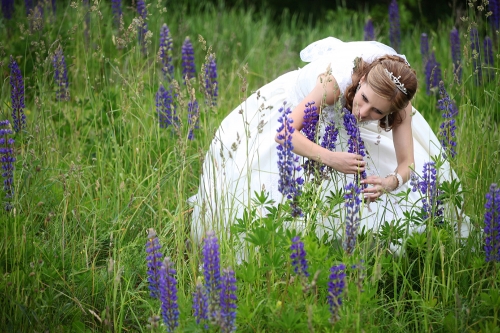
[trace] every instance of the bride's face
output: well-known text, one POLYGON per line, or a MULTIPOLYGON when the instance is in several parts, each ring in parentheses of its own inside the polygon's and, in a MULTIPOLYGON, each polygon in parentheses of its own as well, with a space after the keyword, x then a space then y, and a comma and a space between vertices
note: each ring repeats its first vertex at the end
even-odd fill
POLYGON ((353 102, 353 114, 361 121, 379 120, 384 117, 390 113, 391 103, 390 101, 377 95, 367 83, 362 80, 361 83, 360 88, 355 95, 353 102))

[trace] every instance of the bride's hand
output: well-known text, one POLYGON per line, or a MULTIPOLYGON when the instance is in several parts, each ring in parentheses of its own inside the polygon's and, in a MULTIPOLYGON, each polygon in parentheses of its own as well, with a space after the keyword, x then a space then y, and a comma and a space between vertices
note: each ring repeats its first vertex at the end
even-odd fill
POLYGON ((332 160, 328 163, 324 163, 338 171, 347 174, 355 174, 363 172, 365 169, 366 163, 361 155, 351 153, 343 152, 332 152, 332 160))
POLYGON ((392 181, 391 183, 392 178, 383 178, 376 176, 369 176, 365 179, 360 181, 361 184, 373 185, 368 187, 362 191, 366 200, 373 202, 377 200, 380 196, 387 192, 391 191, 394 187, 392 181))

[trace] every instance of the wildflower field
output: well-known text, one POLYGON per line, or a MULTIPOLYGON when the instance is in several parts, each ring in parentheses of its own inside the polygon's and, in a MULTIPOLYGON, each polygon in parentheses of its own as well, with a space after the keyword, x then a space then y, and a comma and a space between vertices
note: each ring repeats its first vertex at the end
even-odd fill
POLYGON ((384 17, 339 7, 319 18, 282 13, 279 22, 264 11, 246 10, 205 3, 190 8, 170 1, 27 1, 2 0, 0 27, 1 102, 0 107, 0 157, 3 185, 0 194, 0 332, 495 332, 500 332, 500 131, 500 35, 500 1, 464 0, 460 10, 432 27, 421 24, 393 0, 384 17), (255 202, 269 207, 269 215, 257 219, 251 212, 228 229, 229 238, 208 232, 200 244, 191 236, 189 198, 196 194, 204 155, 221 120, 256 89, 282 74, 305 65, 297 55, 309 43, 332 35, 345 41, 375 40, 388 44, 406 56, 419 77, 419 89, 412 103, 431 125, 443 144, 443 153, 428 164, 414 183, 415 190, 426 192, 424 210, 406 218, 422 225, 423 232, 407 235, 404 228, 388 222, 379 230, 356 230, 358 193, 352 185, 334 197, 346 212, 345 239, 318 238, 312 228, 301 232, 286 227, 298 208, 305 217, 317 208, 304 199, 299 207, 286 201, 272 209, 264 193, 256 195, 255 202), (446 157, 459 178, 443 183, 431 170, 446 157), (453 229, 466 221, 473 227, 468 238, 459 238, 453 229), (249 255, 242 261, 239 253, 243 245, 249 255), (453 215, 440 206, 453 203, 453 215))

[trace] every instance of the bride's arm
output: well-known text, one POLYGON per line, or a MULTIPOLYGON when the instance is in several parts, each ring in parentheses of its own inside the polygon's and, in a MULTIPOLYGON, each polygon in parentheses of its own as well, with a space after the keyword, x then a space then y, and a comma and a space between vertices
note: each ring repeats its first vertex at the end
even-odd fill
MULTIPOLYGON (((296 129, 292 135, 293 152, 309 159, 321 162, 340 172, 351 174, 357 173, 363 171, 366 163, 360 155, 344 152, 332 152, 311 141, 299 131, 303 128, 304 112, 307 103, 314 101, 316 107, 320 113, 323 105, 330 105, 335 103, 338 99, 340 94, 337 83, 333 76, 324 74, 319 76, 316 84, 312 91, 295 107, 289 117, 294 121, 290 124, 296 129)), ((278 139, 278 132, 275 138, 276 142, 282 144, 283 140, 278 139)))

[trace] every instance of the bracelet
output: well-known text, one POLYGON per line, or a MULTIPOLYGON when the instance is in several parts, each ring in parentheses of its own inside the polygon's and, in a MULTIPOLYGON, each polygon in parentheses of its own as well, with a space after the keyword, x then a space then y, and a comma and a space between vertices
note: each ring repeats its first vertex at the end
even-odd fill
POLYGON ((397 180, 397 186, 393 191, 398 189, 399 188, 403 185, 403 181, 402 176, 398 173, 394 172, 387 174, 386 178, 390 176, 394 176, 397 180))

